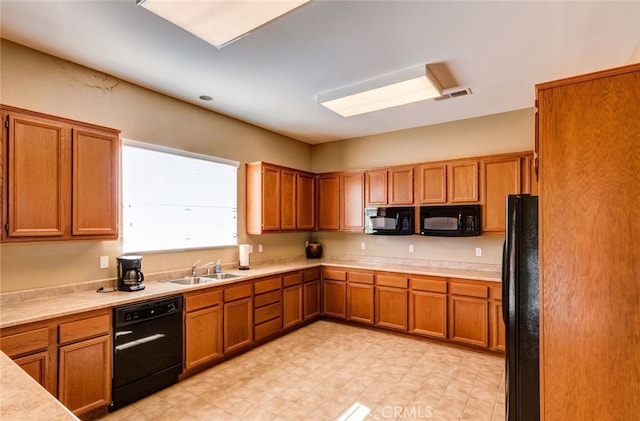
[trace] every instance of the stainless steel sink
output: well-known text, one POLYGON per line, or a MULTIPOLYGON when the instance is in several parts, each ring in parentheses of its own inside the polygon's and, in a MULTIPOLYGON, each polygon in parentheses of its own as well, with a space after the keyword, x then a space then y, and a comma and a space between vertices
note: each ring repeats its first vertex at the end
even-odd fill
POLYGON ((208 283, 212 283, 220 280, 224 280, 236 278, 243 276, 224 272, 222 273, 217 273, 208 275, 198 276, 189 276, 177 279, 173 279, 164 281, 162 282, 166 282, 173 283, 183 285, 192 285, 208 283))

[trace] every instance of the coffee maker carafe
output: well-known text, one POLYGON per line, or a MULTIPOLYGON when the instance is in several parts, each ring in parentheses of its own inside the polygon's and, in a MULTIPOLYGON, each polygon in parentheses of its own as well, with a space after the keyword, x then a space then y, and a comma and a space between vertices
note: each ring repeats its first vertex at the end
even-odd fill
POLYGON ((143 290, 146 286, 143 284, 144 276, 141 270, 141 266, 142 256, 136 256, 132 255, 130 256, 121 256, 117 258, 118 268, 118 282, 117 289, 121 291, 136 291, 143 290))

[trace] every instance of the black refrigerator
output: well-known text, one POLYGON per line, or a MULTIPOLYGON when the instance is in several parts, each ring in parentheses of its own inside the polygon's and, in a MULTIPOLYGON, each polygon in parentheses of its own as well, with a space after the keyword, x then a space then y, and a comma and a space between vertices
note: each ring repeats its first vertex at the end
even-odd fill
POLYGON ((508 195, 506 203, 506 236, 503 253, 502 284, 502 300, 506 337, 506 421, 540 420, 539 379, 539 287, 538 264, 538 197, 529 195, 508 195))

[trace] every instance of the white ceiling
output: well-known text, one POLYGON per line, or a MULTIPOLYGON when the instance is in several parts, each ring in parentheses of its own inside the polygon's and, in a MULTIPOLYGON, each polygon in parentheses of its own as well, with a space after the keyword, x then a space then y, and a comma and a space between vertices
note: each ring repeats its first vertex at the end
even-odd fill
POLYGON ((469 1, 312 1, 219 50, 136 5, 134 1, 1 1, 1 37, 86 66, 185 101, 312 144, 427 125, 532 107, 534 99, 534 84, 626 64, 640 37, 640 1, 503 2, 469 1), (318 94, 421 64, 443 63, 457 85, 471 87, 472 95, 438 102, 430 100, 344 119, 316 103, 318 94), (199 95, 210 95, 215 99, 208 103, 198 100, 199 95))

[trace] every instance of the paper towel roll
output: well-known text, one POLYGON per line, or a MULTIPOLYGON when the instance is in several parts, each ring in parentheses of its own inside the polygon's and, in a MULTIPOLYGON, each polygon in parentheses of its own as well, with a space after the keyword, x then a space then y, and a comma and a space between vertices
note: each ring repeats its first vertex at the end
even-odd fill
POLYGON ((248 244, 240 244, 239 247, 239 269, 249 269, 249 265, 250 245, 248 244))

